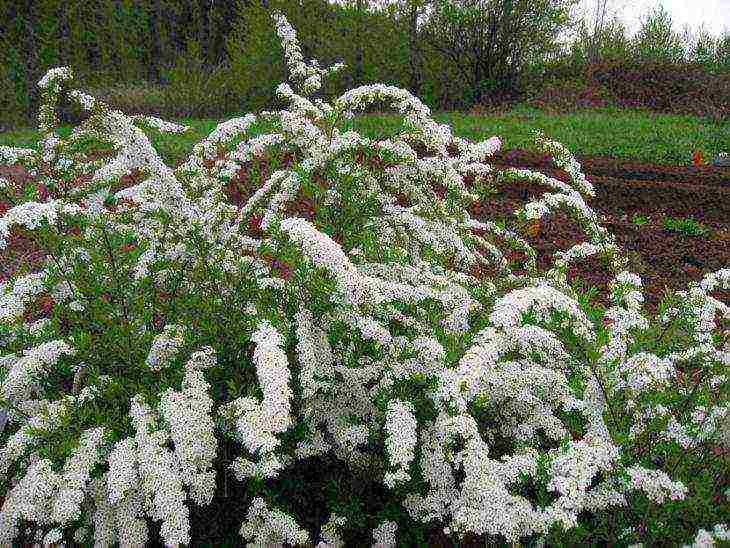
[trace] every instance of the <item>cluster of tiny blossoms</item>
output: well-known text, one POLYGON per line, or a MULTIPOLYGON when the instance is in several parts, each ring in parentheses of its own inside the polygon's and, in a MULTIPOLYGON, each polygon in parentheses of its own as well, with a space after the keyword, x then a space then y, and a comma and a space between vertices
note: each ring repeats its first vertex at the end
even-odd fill
MULTIPOLYGON (((207 506, 216 497, 216 465, 222 440, 234 440, 241 452, 225 463, 252 490, 315 454, 338 460, 384 484, 414 521, 445 523, 448 535, 489 534, 510 542, 580 525, 581 516, 628 505, 629 495, 657 504, 684 499, 689 488, 640 452, 656 439, 686 452, 717 439, 728 412, 727 383, 730 347, 715 348, 717 314, 730 319, 730 309, 708 293, 730 286, 730 268, 708 274, 656 320, 661 329, 681 325, 688 334, 682 347, 664 351, 650 339, 650 321, 642 313, 641 277, 626 270, 627 259, 584 199, 596 194, 567 148, 538 134, 537 145, 570 175, 568 183, 528 170, 493 171, 486 159, 502 145, 497 137, 475 144, 454 136, 448 126, 435 123, 427 106, 405 90, 380 84, 358 87, 329 103, 310 97, 341 64, 325 69, 304 61, 294 28, 278 13, 275 22, 293 82, 276 88, 290 109, 248 115, 219 124, 176 170, 165 166, 143 129, 180 133, 189 129, 151 116, 127 116, 77 89, 67 94, 89 117, 65 139, 56 134, 58 97, 74 76, 66 66, 50 70, 39 83, 43 100, 38 122, 43 138, 39 150, 0 147, 0 162, 22 165, 54 185, 50 199, 16 203, 0 217, 0 247, 20 228, 39 233, 55 243, 43 268, 0 284, 0 406, 8 416, 0 448, 3 481, 0 544, 10 544, 24 534, 47 544, 92 539, 96 546, 139 546, 150 542, 149 520, 157 521, 166 546, 191 543, 190 505, 207 506), (467 210, 478 197, 467 188, 467 179, 492 186, 517 180, 550 186, 554 190, 515 212, 522 221, 539 219, 564 207, 591 240, 555 253, 553 267, 540 273, 534 249, 513 230, 472 219, 467 210), (599 253, 610 257, 612 301, 599 330, 566 280, 567 264, 599 253), (290 203, 325 173, 325 212, 374 206, 373 213, 349 227, 359 238, 347 246, 313 221, 284 213, 290 203), (245 203, 234 207, 223 190, 241 168, 268 153, 290 154, 294 162, 267 174, 245 203), (403 115, 403 132, 376 142, 336 125, 379 102, 403 115), (74 143, 89 136, 112 144, 113 158, 98 161, 70 152, 74 143), (512 272, 505 247, 526 253, 526 275, 512 272), (29 313, 48 292, 56 322, 29 313), (681 380, 687 361, 701 373, 678 388, 680 398, 663 397, 681 380), (274 121, 275 133, 247 135, 257 121, 274 121), (355 156, 379 157, 385 168, 356 166, 355 156), (111 188, 135 171, 142 181, 112 193, 111 188), (495 269, 499 275, 477 280, 474 267, 495 269), (74 188, 54 183, 86 173, 74 188), (181 310, 190 303, 196 314, 185 320, 181 310), (373 455, 372 440, 380 440, 380 454, 373 455), (543 490, 550 503, 529 494, 543 490), (109 345, 94 342, 107 332, 109 345), (249 235, 254 223, 264 236, 249 235), (403 195, 412 205, 397 205, 403 195)), ((241 521, 240 534, 249 545, 310 542, 317 534, 298 525, 295 511, 259 488, 241 521)), ((339 546, 349 517, 332 510, 319 528, 318 546, 339 546)), ((398 522, 381 519, 371 534, 374 546, 397 546, 398 522)), ((727 539, 726 527, 698 532, 696 547, 727 539)))

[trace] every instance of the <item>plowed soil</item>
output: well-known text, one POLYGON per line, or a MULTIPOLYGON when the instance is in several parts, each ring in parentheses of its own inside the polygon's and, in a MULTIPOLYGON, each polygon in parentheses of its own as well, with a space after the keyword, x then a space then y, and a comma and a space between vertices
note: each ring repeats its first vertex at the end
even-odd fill
MULTIPOLYGON (((685 289, 690 280, 699 281, 706 273, 730 266, 730 169, 711 167, 674 167, 613 160, 608 158, 578 158, 583 170, 596 192, 596 197, 587 199, 587 203, 599 216, 603 225, 616 237, 616 243, 628 252, 632 261, 629 267, 641 276, 645 290, 645 304, 648 311, 655 311, 666 287, 673 290, 685 289), (707 229, 703 236, 691 236, 666 229, 663 224, 665 217, 680 218, 692 217, 707 229), (631 221, 637 214, 649 219, 646 224, 638 225, 631 221)), ((538 237, 525 236, 536 246, 539 267, 551 265, 550 254, 586 240, 578 226, 563 212, 542 223, 538 237)), ((472 215, 478 218, 508 217, 530 197, 536 197, 550 188, 524 184, 512 184, 488 203, 479 203, 472 215)), ((525 151, 504 151, 494 156, 492 164, 495 168, 524 167, 537 170, 565 182, 570 182, 566 172, 554 168, 551 161, 543 155, 525 151)), ((569 279, 579 276, 599 289, 598 304, 608 305, 607 283, 611 273, 596 259, 576 263, 569 271, 569 279)), ((710 294, 725 303, 730 303, 730 291, 717 291, 710 294)))

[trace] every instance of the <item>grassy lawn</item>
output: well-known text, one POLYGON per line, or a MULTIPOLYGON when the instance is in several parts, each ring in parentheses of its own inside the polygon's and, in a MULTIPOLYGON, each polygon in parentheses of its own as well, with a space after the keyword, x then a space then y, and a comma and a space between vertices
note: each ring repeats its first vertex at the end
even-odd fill
MULTIPOLYGON (((612 108, 585 110, 563 115, 554 115, 524 106, 518 106, 510 111, 496 115, 474 115, 458 112, 445 112, 433 114, 436 122, 449 124, 456 135, 473 140, 483 140, 497 134, 503 140, 503 149, 523 148, 531 150, 531 131, 541 129, 552 139, 564 144, 578 156, 605 156, 671 165, 689 165, 693 150, 702 150, 708 159, 730 148, 730 124, 716 124, 706 119, 690 116, 662 115, 633 110, 624 110, 612 108)), ((184 135, 162 135, 154 131, 148 132, 153 144, 169 165, 187 156, 193 145, 210 133, 219 121, 207 119, 183 119, 175 120, 191 126, 193 130, 184 135)), ((370 114, 354 119, 352 126, 367 137, 391 135, 397 132, 401 117, 391 114, 370 114)), ((31 147, 38 138, 38 132, 31 127, 0 134, 0 145, 31 147)), ((64 137, 72 130, 69 126, 61 127, 61 133, 64 137)), ((267 127, 259 126, 257 131, 266 131, 267 127)))

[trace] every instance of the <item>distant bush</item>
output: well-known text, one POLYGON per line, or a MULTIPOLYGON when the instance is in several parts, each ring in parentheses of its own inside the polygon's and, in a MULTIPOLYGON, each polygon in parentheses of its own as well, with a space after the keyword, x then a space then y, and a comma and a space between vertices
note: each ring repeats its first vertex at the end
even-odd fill
POLYGON ((719 118, 730 116, 730 73, 718 74, 710 74, 697 64, 660 62, 652 63, 628 62, 611 62, 594 65, 588 68, 589 77, 597 84, 604 86, 615 99, 616 106, 646 108, 660 112, 682 113, 719 118))
POLYGON ((605 86, 577 78, 573 80, 563 81, 554 81, 544 84, 539 92, 530 99, 529 103, 545 111, 565 112, 580 108, 601 108, 614 105, 614 99, 610 92, 605 86))

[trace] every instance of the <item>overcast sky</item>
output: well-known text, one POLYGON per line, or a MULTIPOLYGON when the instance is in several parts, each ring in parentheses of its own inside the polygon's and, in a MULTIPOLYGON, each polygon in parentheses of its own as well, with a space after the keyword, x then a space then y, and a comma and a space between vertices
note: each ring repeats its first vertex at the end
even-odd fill
MULTIPOLYGON (((730 0, 609 0, 609 12, 616 12, 626 25, 628 31, 632 36, 638 29, 642 19, 650 9, 662 4, 671 15, 675 31, 681 32, 685 24, 689 25, 695 34, 703 23, 706 30, 716 36, 726 31, 730 31, 730 0)), ((582 7, 595 6, 596 0, 582 0, 582 7)), ((370 0, 372 4, 387 4, 398 0, 370 0)), ((329 0, 333 3, 354 3, 353 0, 329 0)))
MULTIPOLYGON (((688 23, 695 33, 702 23, 707 31, 716 36, 722 33, 726 30, 730 31, 730 0, 614 0, 610 2, 623 20, 627 27, 628 31, 632 34, 638 30, 641 20, 649 10, 661 3, 672 17, 675 30, 681 31, 684 25, 688 23)), ((585 0, 589 5, 596 3, 585 0)))

